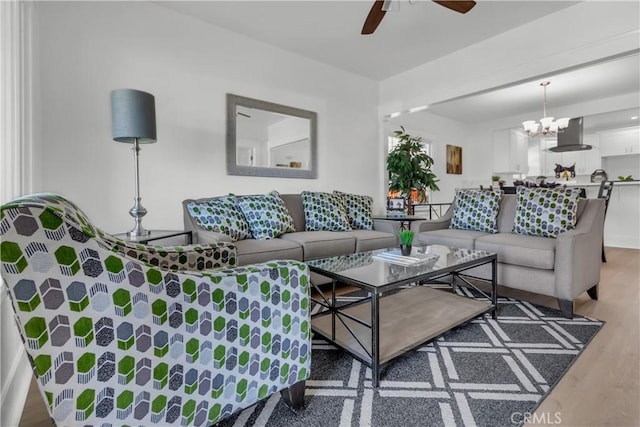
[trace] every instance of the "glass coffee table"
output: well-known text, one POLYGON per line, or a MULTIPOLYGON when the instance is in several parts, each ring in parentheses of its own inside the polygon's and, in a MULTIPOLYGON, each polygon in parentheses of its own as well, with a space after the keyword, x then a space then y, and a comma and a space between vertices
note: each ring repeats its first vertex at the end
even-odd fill
POLYGON ((436 338, 448 331, 485 313, 492 313, 493 318, 497 319, 497 285, 496 280, 497 256, 493 253, 434 245, 413 246, 410 256, 401 256, 399 247, 308 261, 311 270, 332 279, 331 296, 312 283, 318 295, 311 298, 314 305, 311 318, 312 329, 315 334, 330 342, 371 368, 373 386, 378 388, 381 368, 395 358, 436 338), (360 290, 346 300, 336 299, 336 288, 338 284, 350 285, 360 290), (490 281, 465 274, 467 270, 481 266, 490 269, 490 281), (460 286, 474 288, 479 294, 479 299, 460 295, 454 291, 460 286), (491 284, 490 293, 485 292, 474 285, 470 279, 481 280, 491 284))

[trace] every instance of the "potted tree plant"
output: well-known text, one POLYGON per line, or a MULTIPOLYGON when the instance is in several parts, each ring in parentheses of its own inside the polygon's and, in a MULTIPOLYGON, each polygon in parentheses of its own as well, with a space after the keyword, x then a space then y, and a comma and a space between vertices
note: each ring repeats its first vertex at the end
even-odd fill
POLYGON ((437 181, 439 181, 431 170, 434 160, 424 150, 421 137, 413 137, 405 132, 404 127, 394 132, 395 136, 399 139, 399 142, 390 152, 387 157, 387 166, 390 191, 396 191, 407 200, 408 214, 413 216, 413 201, 411 196, 412 190, 417 192, 419 202, 427 201, 426 190, 438 191, 437 181))

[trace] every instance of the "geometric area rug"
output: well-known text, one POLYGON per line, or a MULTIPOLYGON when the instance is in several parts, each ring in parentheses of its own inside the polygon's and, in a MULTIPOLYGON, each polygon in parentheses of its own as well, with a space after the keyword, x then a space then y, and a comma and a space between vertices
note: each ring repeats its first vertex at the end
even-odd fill
MULTIPOLYGON (((522 424, 557 383, 603 325, 602 321, 577 316, 570 320, 562 317, 560 311, 508 298, 499 298, 499 316, 496 322, 487 314, 447 333, 438 339, 395 359, 381 373, 379 389, 372 388, 371 371, 358 361, 322 340, 313 340, 311 376, 306 382, 305 409, 296 414, 283 404, 278 393, 219 423, 220 427, 241 426, 323 427, 344 426, 408 427, 418 426, 517 426, 522 424)), ((561 414, 536 414, 549 424, 561 424, 561 414)))

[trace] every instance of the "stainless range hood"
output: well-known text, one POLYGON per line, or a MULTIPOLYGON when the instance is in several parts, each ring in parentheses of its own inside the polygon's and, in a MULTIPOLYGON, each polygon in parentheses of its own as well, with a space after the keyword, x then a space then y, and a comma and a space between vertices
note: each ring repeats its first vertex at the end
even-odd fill
POLYGON ((557 152, 578 151, 590 150, 593 148, 589 145, 583 144, 583 117, 570 119, 567 128, 557 134, 557 146, 548 148, 549 151, 557 152))

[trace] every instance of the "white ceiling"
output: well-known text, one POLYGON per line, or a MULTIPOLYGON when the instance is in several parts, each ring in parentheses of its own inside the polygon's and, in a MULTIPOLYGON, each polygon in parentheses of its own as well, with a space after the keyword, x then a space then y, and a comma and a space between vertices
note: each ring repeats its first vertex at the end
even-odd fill
MULTIPOLYGON (((432 105, 425 111, 467 123, 474 123, 486 121, 505 116, 513 116, 539 111, 539 117, 531 117, 533 121, 542 117, 544 93, 540 83, 548 80, 551 84, 547 86, 547 116, 559 116, 553 112, 561 107, 574 105, 587 101, 640 92, 640 61, 637 53, 566 71, 553 72, 529 81, 498 88, 432 105)), ((579 116, 581 112, 571 113, 575 116, 579 116)))
POLYGON ((473 9, 464 15, 450 10, 428 0, 394 1, 395 5, 385 16, 374 34, 366 36, 359 34, 374 0, 338 1, 263 1, 160 1, 159 4, 218 26, 353 73, 376 80, 381 80, 410 69, 572 5, 577 2, 558 1, 479 1, 473 9))
MULTIPOLYGON (((487 39, 578 3, 566 1, 479 0, 474 8, 464 15, 449 10, 429 0, 394 1, 393 10, 388 11, 374 35, 364 36, 359 33, 374 0, 336 1, 327 0, 319 1, 296 0, 216 1, 159 1, 155 3, 212 24, 257 40, 361 76, 379 81, 487 39)), ((539 83, 545 80, 552 81, 547 90, 548 112, 552 115, 555 108, 612 96, 640 92, 640 62, 637 50, 634 55, 570 70, 558 70, 526 82, 511 83, 508 87, 492 89, 460 98, 432 105, 426 111, 468 123, 478 122, 539 111, 541 117, 543 93, 539 83)))

